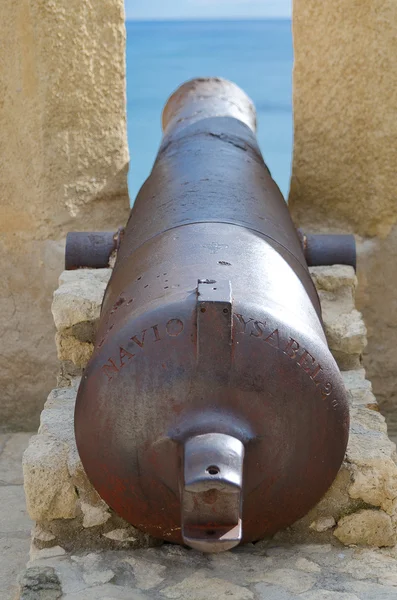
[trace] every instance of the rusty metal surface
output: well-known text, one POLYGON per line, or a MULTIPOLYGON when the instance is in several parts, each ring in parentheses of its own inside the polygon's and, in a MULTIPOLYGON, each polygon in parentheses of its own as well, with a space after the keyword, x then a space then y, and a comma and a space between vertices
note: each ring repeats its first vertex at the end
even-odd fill
POLYGON ((67 234, 65 253, 65 270, 73 270, 84 267, 89 268, 105 268, 109 266, 109 260, 113 252, 119 248, 124 229, 120 228, 115 232, 71 232, 67 234))
MULTIPOLYGON (((349 417, 346 395, 340 374, 326 343, 317 293, 310 277, 300 241, 282 197, 265 166, 251 128, 226 113, 191 122, 189 115, 198 109, 194 93, 200 97, 200 81, 185 95, 181 92, 170 122, 165 122, 166 131, 153 171, 141 190, 134 205, 104 299, 94 353, 81 381, 75 412, 76 443, 87 475, 104 500, 127 521, 157 537, 214 551, 242 541, 255 541, 286 527, 307 513, 331 485, 343 460, 348 436, 349 417), (207 487, 212 478, 206 469, 230 464, 223 454, 219 434, 240 443, 242 468, 234 461, 236 487, 241 516, 237 514, 237 502, 227 477, 222 495, 218 485, 200 489, 200 471, 207 487), (207 446, 190 480, 189 450, 203 436, 213 436, 213 461, 207 446), (185 495, 195 491, 202 495, 192 500, 196 510, 185 495), (225 509, 228 521, 221 521, 225 509)), ((222 82, 230 105, 236 87, 222 82)), ((203 104, 211 103, 210 84, 206 79, 203 104)), ((241 90, 235 104, 241 106, 241 90)), ((214 82, 216 96, 220 87, 214 82)))

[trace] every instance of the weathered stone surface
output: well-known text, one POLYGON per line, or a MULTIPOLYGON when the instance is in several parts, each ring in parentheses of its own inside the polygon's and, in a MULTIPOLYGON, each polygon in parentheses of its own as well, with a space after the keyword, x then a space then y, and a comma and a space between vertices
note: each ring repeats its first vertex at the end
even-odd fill
POLYGON ((357 291, 357 303, 359 308, 364 314, 368 332, 369 343, 364 355, 364 362, 375 391, 380 406, 388 421, 389 427, 397 434, 397 362, 395 349, 397 326, 397 296, 395 288, 395 282, 397 278, 397 226, 393 226, 392 232, 384 239, 375 238, 358 240, 360 286, 357 291))
POLYGON ((34 561, 64 556, 66 553, 65 549, 59 546, 53 546, 46 548, 39 548, 32 544, 30 551, 30 561, 34 561))
POLYGON ((137 587, 142 590, 148 590, 157 587, 164 581, 166 573, 166 567, 153 562, 133 557, 124 560, 132 567, 137 587))
POLYGON ((246 598, 260 600, 296 600, 300 598, 307 600, 395 600, 397 587, 397 560, 393 549, 372 550, 366 549, 342 548, 338 545, 324 544, 281 545, 269 540, 258 544, 249 544, 225 553, 209 556, 177 546, 167 545, 157 549, 111 552, 99 552, 37 559, 28 566, 53 567, 59 576, 65 600, 157 600, 161 598, 171 598, 187 600, 246 598), (100 585, 100 578, 111 580, 100 585), (266 579, 275 579, 276 583, 267 583, 266 579), (305 591, 290 591, 309 588, 305 591))
POLYGON ((321 517, 315 521, 314 520, 312 524, 311 522, 310 528, 320 533, 323 533, 331 529, 336 525, 336 520, 332 517, 321 517))
POLYGON ((22 454, 26 448, 29 438, 29 434, 25 433, 16 433, 14 434, 0 436, 0 485, 23 485, 23 479, 21 465, 22 454))
POLYGON ((322 589, 313 590, 299 596, 304 600, 361 600, 357 595, 349 593, 333 591, 322 589))
POLYGON ((103 564, 101 564, 100 555, 94 553, 90 553, 83 556, 73 556, 71 557, 74 562, 80 563, 83 567, 83 578, 86 583, 91 586, 96 586, 110 582, 114 578, 115 574, 114 571, 109 568, 104 568, 103 564))
POLYGON ((121 542, 128 541, 136 541, 136 537, 134 535, 134 528, 118 528, 103 534, 106 538, 117 541, 121 542))
POLYGON ((383 547, 392 546, 396 544, 397 540, 391 517, 381 510, 362 510, 358 512, 347 516, 340 520, 334 534, 341 542, 347 545, 363 545, 383 547))
POLYGON ((62 362, 64 371, 63 375, 67 383, 69 378, 77 373, 81 374, 82 370, 87 364, 93 352, 95 335, 103 297, 112 269, 81 269, 63 272, 60 277, 60 286, 54 293, 52 311, 57 331, 55 338, 56 342, 58 358, 62 362))
POLYGON ((320 297, 324 326, 328 344, 340 369, 344 371, 360 368, 362 354, 367 344, 366 333, 366 328, 361 315, 355 308, 355 292, 357 284, 357 279, 353 268, 345 265, 337 265, 333 266, 311 267, 310 271, 320 297))
POLYGON ((65 0, 31 3, 19 0, 0 3, 0 21, 3 25, 2 44, 7 50, 2 59, 2 84, 0 94, 0 154, 2 158, 0 184, 1 220, 0 253, 4 258, 0 296, 0 338, 8 340, 1 353, 0 376, 2 387, 0 422, 2 427, 32 430, 37 426, 43 399, 54 384, 56 368, 53 337, 54 329, 50 314, 51 296, 62 268, 64 240, 67 231, 74 230, 116 228, 127 220, 129 208, 127 185, 128 151, 126 134, 125 85, 125 32, 123 0, 109 0, 94 5, 88 0, 65 0))
POLYGON ((317 564, 312 561, 307 559, 308 558, 298 558, 295 564, 295 567, 300 570, 310 573, 320 573, 321 571, 321 567, 317 564))
POLYGON ((55 540, 55 536, 44 529, 40 524, 36 524, 32 532, 32 540, 34 541, 47 542, 51 542, 55 540))
MULTIPOLYGON (((92 336, 92 331, 95 331, 95 327, 99 318, 101 305, 103 297, 110 274, 110 269, 83 269, 63 273, 60 277, 60 285, 54 292, 52 307, 52 312, 56 328, 60 332, 73 329, 75 333, 78 326, 87 328, 89 330, 82 335, 92 336)), ((90 337, 87 340, 92 341, 90 337)))
POLYGON ((394 25, 397 19, 397 6, 392 0, 374 2, 370 0, 346 4, 343 0, 326 0, 320 4, 314 0, 295 0, 293 21, 294 39, 294 115, 295 127, 293 169, 290 198, 290 206, 299 224, 316 225, 319 230, 328 224, 339 230, 341 223, 347 223, 362 235, 386 235, 397 219, 394 186, 393 140, 397 133, 397 126, 395 118, 397 68, 393 58, 397 50, 394 25))
POLYGON ((377 405, 377 401, 372 391, 372 386, 370 381, 366 379, 365 370, 363 369, 356 369, 358 370, 342 371, 341 373, 347 392, 351 407, 362 406, 376 410, 377 405))
POLYGON ((328 344, 332 352, 336 351, 350 355, 355 354, 361 354, 366 346, 366 330, 361 315, 358 311, 354 310, 350 313, 345 315, 340 314, 339 318, 331 320, 325 312, 324 317, 324 323, 328 344))
POLYGON ((307 591, 312 588, 315 582, 315 577, 312 573, 286 568, 277 568, 279 569, 270 570, 263 573, 262 581, 272 584, 277 584, 288 591, 296 594, 300 594, 307 591))
POLYGON ((92 354, 94 346, 91 342, 82 342, 71 335, 63 335, 56 333, 56 343, 58 359, 61 361, 71 361, 77 368, 82 369, 86 366, 92 354))
POLYGON ((107 522, 111 516, 109 512, 108 508, 104 502, 97 503, 99 504, 95 506, 82 501, 81 500, 80 505, 83 515, 83 527, 87 528, 100 526, 107 522))
POLYGON ((24 455, 23 462, 24 484, 28 512, 32 519, 38 521, 44 521, 48 519, 70 519, 75 517, 77 513, 77 495, 67 467, 68 449, 66 444, 49 436, 41 434, 32 439, 24 455))
POLYGON ((22 569, 26 567, 31 537, 32 522, 26 512, 26 502, 23 488, 22 465, 22 455, 32 434, 26 433, 19 433, 15 434, 0 434, 0 599, 9 600, 16 598, 17 588, 17 578, 22 569))
POLYGON ((397 4, 392 0, 365 0, 347 3, 342 0, 326 0, 320 3, 315 0, 295 0, 293 21, 294 41, 294 156, 289 206, 296 224, 308 231, 352 232, 362 237, 358 239, 358 276, 360 283, 357 293, 357 309, 363 312, 369 340, 364 362, 379 402, 393 427, 397 432, 397 357, 395 351, 397 320, 397 296, 394 289, 397 276, 397 209, 393 157, 397 123, 394 112, 397 101, 397 67, 393 58, 397 50, 397 43, 394 31, 397 15, 397 4))
POLYGON ((94 269, 84 268, 86 269, 69 270, 65 270, 60 273, 58 280, 59 286, 66 284, 72 284, 80 281, 84 284, 87 280, 94 284, 96 282, 100 282, 106 285, 109 281, 112 272, 112 268, 106 268, 94 269))
POLYGON ((347 265, 334 265, 330 266, 317 266, 309 268, 311 276, 319 293, 323 292, 322 301, 327 300, 334 301, 337 297, 341 303, 339 306, 342 313, 343 307, 346 306, 346 312, 351 311, 354 307, 354 297, 357 284, 357 278, 353 268, 347 265), (332 293, 332 296, 325 295, 325 292, 332 293))
POLYGON ((30 567, 23 572, 19 578, 20 590, 20 600, 58 600, 62 595, 61 585, 58 576, 53 568, 49 567, 30 567))
POLYGON ((178 584, 161 590, 161 595, 166 598, 178 600, 208 600, 209 596, 222 600, 253 600, 254 596, 252 592, 245 588, 217 578, 208 577, 209 572, 199 571, 184 580, 178 584))

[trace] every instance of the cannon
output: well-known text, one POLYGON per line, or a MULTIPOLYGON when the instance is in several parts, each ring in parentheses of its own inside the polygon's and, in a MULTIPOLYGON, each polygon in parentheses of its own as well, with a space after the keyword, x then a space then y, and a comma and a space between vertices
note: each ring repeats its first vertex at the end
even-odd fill
POLYGON ((156 538, 187 545, 202 552, 218 552, 271 535, 302 517, 316 504, 331 485, 344 458, 348 438, 349 414, 345 389, 338 367, 328 348, 323 328, 319 300, 307 264, 356 263, 353 236, 312 236, 296 230, 283 197, 264 162, 256 140, 256 118, 253 103, 238 86, 220 79, 196 79, 181 86, 168 100, 163 113, 163 138, 152 172, 138 194, 125 229, 115 232, 69 233, 66 250, 66 268, 107 266, 110 254, 117 255, 103 301, 94 351, 80 383, 75 410, 76 445, 88 477, 104 501, 125 520, 156 538))

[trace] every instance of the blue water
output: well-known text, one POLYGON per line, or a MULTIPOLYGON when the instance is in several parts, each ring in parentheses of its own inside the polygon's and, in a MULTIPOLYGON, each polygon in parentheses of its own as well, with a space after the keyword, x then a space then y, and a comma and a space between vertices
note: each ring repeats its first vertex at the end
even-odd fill
POLYGON ((284 196, 288 195, 292 152, 292 119, 291 84, 293 53, 292 47, 291 24, 290 20, 260 20, 254 21, 127 22, 127 64, 128 132, 131 160, 129 179, 130 196, 133 202, 140 187, 150 172, 161 138, 161 111, 169 95, 183 82, 194 77, 205 76, 219 76, 232 80, 244 89, 255 102, 258 115, 258 140, 265 159, 284 196))

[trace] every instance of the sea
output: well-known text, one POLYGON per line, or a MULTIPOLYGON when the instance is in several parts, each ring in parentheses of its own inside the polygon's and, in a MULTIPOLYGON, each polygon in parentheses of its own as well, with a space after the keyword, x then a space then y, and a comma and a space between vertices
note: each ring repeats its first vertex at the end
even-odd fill
POLYGON ((166 100, 177 87, 185 81, 195 77, 218 76, 232 80, 245 90, 255 103, 258 121, 258 140, 266 162, 284 197, 288 197, 291 165, 293 132, 292 119, 292 72, 293 56, 291 26, 291 20, 214 21, 127 21, 127 98, 128 136, 131 159, 129 177, 129 189, 132 204, 144 181, 150 173, 161 139, 161 113, 166 100))

